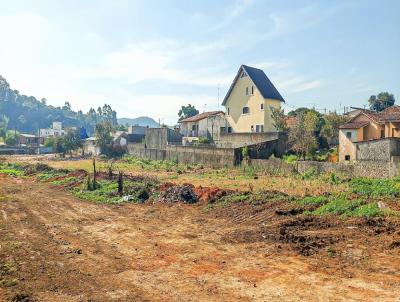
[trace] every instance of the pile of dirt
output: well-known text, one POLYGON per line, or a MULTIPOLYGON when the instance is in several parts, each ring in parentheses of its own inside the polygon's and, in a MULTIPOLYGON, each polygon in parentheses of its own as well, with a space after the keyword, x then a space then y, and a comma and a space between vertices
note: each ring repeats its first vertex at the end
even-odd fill
POLYGON ((199 199, 199 198, 194 191, 194 186, 191 184, 176 185, 168 183, 165 183, 158 188, 161 190, 158 201, 165 202, 175 202, 192 203, 196 203, 199 199))
POLYGON ((217 201, 219 199, 227 195, 228 192, 219 188, 215 187, 211 187, 213 188, 199 186, 194 189, 195 194, 198 196, 199 200, 200 201, 209 203, 213 203, 217 201))

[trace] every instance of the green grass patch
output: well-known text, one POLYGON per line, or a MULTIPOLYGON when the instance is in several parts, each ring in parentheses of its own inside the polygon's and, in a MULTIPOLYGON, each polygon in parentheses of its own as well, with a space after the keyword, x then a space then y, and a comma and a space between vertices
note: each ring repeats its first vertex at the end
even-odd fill
POLYGON ((25 175, 24 168, 21 164, 13 163, 0 163, 0 174, 4 174, 12 176, 21 176, 25 175))
POLYGON ((351 216, 351 212, 363 204, 363 200, 348 200, 344 198, 340 197, 339 197, 328 202, 327 204, 323 205, 311 213, 318 215, 327 215, 331 214, 351 216))
POLYGON ((352 192, 356 194, 371 197, 396 197, 400 196, 400 178, 384 179, 376 179, 360 178, 356 178, 350 181, 350 187, 352 192))
POLYGON ((54 170, 52 171, 47 171, 37 174, 37 179, 44 182, 48 181, 49 179, 66 176, 69 173, 65 171, 60 171, 54 170))
POLYGON ((384 215, 383 211, 379 208, 376 202, 372 202, 374 203, 369 203, 358 207, 348 214, 353 217, 373 217, 382 216, 384 215))
POLYGON ((118 185, 117 182, 114 182, 103 180, 97 182, 97 189, 92 191, 87 190, 84 188, 79 189, 77 188, 73 190, 73 195, 81 199, 87 200, 91 200, 100 203, 107 203, 112 204, 120 202, 120 198, 117 193, 118 189, 118 185))
POLYGON ((328 198, 324 196, 308 196, 301 199, 295 201, 297 204, 305 206, 310 205, 321 205, 327 202, 328 200, 328 198))
POLYGON ((82 180, 78 177, 67 177, 62 179, 53 181, 51 183, 55 185, 69 185, 74 184, 82 180))

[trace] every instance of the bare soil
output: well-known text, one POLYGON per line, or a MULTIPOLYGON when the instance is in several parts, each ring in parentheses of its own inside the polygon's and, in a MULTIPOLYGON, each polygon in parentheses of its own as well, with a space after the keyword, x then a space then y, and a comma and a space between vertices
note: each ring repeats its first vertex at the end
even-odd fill
MULTIPOLYGON (((31 180, 0 176, 0 250, 0 301, 400 301, 400 230, 398 222, 385 219, 356 219, 343 221, 333 217, 304 217, 286 201, 267 202, 254 205, 239 203, 204 211, 206 203, 201 200, 194 204, 160 202, 140 204, 104 205, 78 199, 56 186, 31 180)), ((216 195, 218 190, 214 189, 207 194, 216 195)))

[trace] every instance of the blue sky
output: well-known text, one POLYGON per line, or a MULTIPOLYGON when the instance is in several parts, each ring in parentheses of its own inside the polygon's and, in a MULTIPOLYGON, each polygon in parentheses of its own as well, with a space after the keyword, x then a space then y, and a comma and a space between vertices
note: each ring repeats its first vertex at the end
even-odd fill
POLYGON ((262 68, 287 101, 286 111, 301 106, 314 106, 318 109, 343 110, 343 106, 361 106, 366 103, 370 95, 385 91, 393 93, 400 104, 400 1, 394 0, 371 1, 367 0, 341 1, 264 1, 260 0, 216 1, 129 1, 125 0, 95 1, 64 1, 38 0, 34 1, 0 0, 0 23, 2 43, 0 49, 0 72, 15 89, 38 98, 46 97, 51 105, 62 105, 67 99, 74 109, 87 111, 91 106, 96 107, 106 102, 116 109, 119 117, 134 117, 146 115, 174 125, 180 105, 192 103, 201 111, 221 108, 218 102, 218 86, 220 93, 220 104, 241 63, 262 68))

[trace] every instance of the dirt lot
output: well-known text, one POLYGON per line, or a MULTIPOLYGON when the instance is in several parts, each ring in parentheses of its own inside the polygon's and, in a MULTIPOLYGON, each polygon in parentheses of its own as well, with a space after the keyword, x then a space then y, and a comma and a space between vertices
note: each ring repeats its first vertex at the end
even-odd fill
POLYGON ((5 198, 0 202, 1 240, 0 258, 3 270, 3 284, 0 290, 0 299, 15 301, 397 301, 400 297, 400 267, 399 248, 393 240, 398 237, 398 226, 382 221, 349 222, 345 225, 322 220, 295 220, 266 207, 239 206, 206 212, 202 203, 193 205, 160 203, 137 205, 101 205, 77 199, 68 193, 48 184, 2 176, 0 182, 5 198), (318 247, 308 256, 302 256, 306 244, 318 247), (336 249, 329 254, 329 248, 333 243, 336 249))

